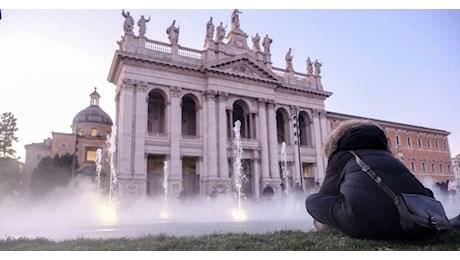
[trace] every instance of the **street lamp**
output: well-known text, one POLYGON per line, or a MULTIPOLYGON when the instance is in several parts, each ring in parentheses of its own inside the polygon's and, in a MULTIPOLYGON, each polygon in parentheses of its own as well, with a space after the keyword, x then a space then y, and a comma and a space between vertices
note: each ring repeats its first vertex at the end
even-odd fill
POLYGON ((300 141, 300 134, 299 117, 299 113, 296 109, 295 114, 293 117, 294 125, 294 132, 295 140, 294 142, 297 147, 298 156, 299 164, 299 168, 300 174, 299 172, 300 177, 300 181, 302 189, 302 191, 305 191, 303 176, 302 162, 301 158, 300 141))
POLYGON ((72 169, 71 171, 72 175, 72 179, 74 179, 75 175, 76 156, 76 154, 78 150, 77 146, 78 144, 78 132, 81 130, 78 128, 75 129, 74 142, 74 150, 72 158, 72 169))

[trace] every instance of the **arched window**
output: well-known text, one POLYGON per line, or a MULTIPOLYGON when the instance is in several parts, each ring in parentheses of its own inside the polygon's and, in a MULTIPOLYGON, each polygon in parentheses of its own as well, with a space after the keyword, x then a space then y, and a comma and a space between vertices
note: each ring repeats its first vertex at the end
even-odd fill
POLYGON ((289 137, 288 139, 288 134, 289 132, 287 131, 288 123, 288 118, 287 113, 285 109, 284 109, 281 108, 276 111, 276 119, 277 129, 278 143, 282 143, 283 141, 287 143, 288 143, 289 137))
POLYGON ((311 131, 311 120, 309 120, 309 115, 305 112, 300 112, 299 115, 299 122, 300 145, 303 146, 307 146, 311 147, 312 146, 311 131))
POLYGON ((248 107, 246 103, 245 103, 241 100, 237 100, 233 105, 233 111, 232 116, 233 120, 231 128, 233 129, 234 125, 234 124, 238 119, 241 123, 240 134, 242 138, 250 138, 254 137, 254 133, 255 127, 253 126, 254 122, 253 116, 250 112, 248 107))
POLYGON ((185 95, 182 99, 182 135, 185 136, 196 136, 197 132, 197 122, 196 105, 195 101, 191 95, 185 95))
POLYGON ((157 92, 153 91, 149 93, 148 100, 148 109, 147 124, 147 128, 148 132, 157 133, 165 133, 165 101, 164 96, 157 92))

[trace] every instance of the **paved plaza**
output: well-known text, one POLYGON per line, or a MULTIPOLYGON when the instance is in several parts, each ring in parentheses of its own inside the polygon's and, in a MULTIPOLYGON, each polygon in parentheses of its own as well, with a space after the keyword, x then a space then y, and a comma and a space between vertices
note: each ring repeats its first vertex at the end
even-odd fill
POLYGON ((312 229, 312 220, 305 210, 303 204, 303 200, 276 198, 271 201, 244 201, 238 204, 234 199, 219 198, 212 200, 182 202, 178 200, 172 200, 168 202, 147 200, 143 201, 136 201, 115 211, 107 207, 106 201, 98 202, 93 201, 89 198, 74 199, 73 203, 55 202, 38 206, 16 208, 12 208, 0 217, 0 238, 15 237, 43 237, 54 240, 60 240, 82 238, 115 238, 126 237, 133 238, 151 234, 155 235, 162 234, 178 236, 189 236, 218 233, 262 233, 280 230, 297 230, 308 231, 312 229))

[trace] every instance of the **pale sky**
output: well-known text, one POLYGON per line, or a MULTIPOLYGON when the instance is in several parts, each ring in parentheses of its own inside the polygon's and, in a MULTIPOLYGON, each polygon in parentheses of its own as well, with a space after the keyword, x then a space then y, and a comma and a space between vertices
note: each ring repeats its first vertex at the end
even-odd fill
MULTIPOLYGON (((271 50, 273 66, 285 68, 284 56, 290 47, 293 51, 294 71, 306 73, 306 58, 322 62, 322 83, 325 90, 334 94, 326 100, 326 110, 341 113, 449 131, 449 141, 452 157, 460 153, 460 123, 457 117, 459 113, 460 79, 460 9, 421 8, 417 9, 397 8, 346 9, 314 8, 305 7, 288 9, 284 7, 261 10, 262 6, 251 6, 246 9, 242 3, 239 7, 241 29, 248 34, 248 45, 252 46, 251 37, 257 33, 263 38, 267 33, 273 40, 271 50)), ((90 94, 96 86, 101 97, 99 106, 115 120, 115 86, 106 80, 115 50, 123 32, 122 8, 130 12, 136 23, 141 15, 152 18, 147 25, 146 38, 169 43, 165 30, 175 19, 180 28, 179 45, 201 50, 203 47, 206 23, 212 15, 216 28, 221 21, 230 28, 230 14, 235 7, 211 5, 211 9, 203 4, 191 7, 184 6, 182 10, 169 6, 159 9, 155 6, 130 8, 119 5, 110 9, 85 7, 74 8, 37 6, 36 1, 24 6, 1 7, 0 38, 0 113, 12 112, 17 119, 19 130, 16 134, 20 141, 13 146, 21 160, 25 159, 25 144, 41 142, 55 132, 70 133, 73 117, 90 104, 90 94)))

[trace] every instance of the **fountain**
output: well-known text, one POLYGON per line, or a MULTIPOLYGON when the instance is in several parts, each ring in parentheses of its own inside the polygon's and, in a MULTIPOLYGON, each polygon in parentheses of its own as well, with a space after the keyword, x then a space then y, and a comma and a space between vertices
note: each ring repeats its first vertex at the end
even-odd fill
POLYGON ((162 184, 164 189, 163 206, 163 210, 161 214, 161 217, 164 218, 169 218, 168 207, 168 182, 169 178, 168 163, 167 161, 164 161, 163 170, 163 180, 162 184))
POLYGON ((234 152, 235 154, 233 172, 234 170, 233 179, 235 190, 235 195, 238 202, 238 209, 234 210, 232 214, 234 219, 238 221, 245 220, 246 216, 241 206, 242 200, 245 196, 242 185, 245 181, 245 176, 243 172, 242 163, 242 158, 243 150, 241 146, 241 135, 240 133, 241 123, 238 119, 234 124, 235 125, 233 129, 235 134, 234 141, 234 146, 235 148, 234 152))
MULTIPOLYGON (((102 215, 104 223, 112 224, 116 222, 117 210, 119 203, 117 196, 117 184, 118 178, 115 166, 115 161, 116 141, 117 127, 112 124, 111 133, 107 138, 106 144, 107 146, 108 158, 110 165, 110 171, 109 194, 109 203, 107 208, 103 207, 102 210, 103 210, 102 215)), ((98 185, 99 188, 99 182, 98 185)))
POLYGON ((95 162, 96 166, 96 173, 97 191, 98 196, 100 193, 100 177, 102 166, 102 149, 100 148, 98 148, 96 152, 96 158, 95 162))
POLYGON ((288 176, 287 166, 286 153, 286 144, 283 140, 281 149, 282 167, 282 177, 284 185, 284 192, 288 195, 290 190, 290 186, 288 176))

